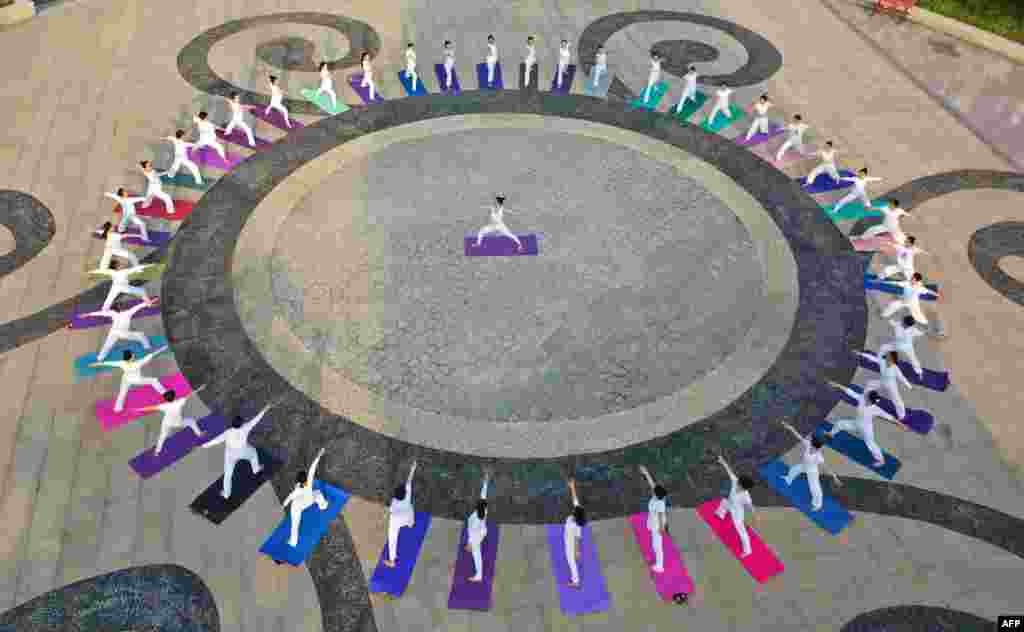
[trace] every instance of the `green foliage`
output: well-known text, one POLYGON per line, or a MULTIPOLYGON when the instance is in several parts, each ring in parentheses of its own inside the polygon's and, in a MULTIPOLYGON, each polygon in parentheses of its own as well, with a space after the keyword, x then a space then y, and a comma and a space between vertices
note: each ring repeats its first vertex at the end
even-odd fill
POLYGON ((1024 43, 1024 3, 1019 0, 919 0, 918 6, 925 9, 963 22, 1020 43, 1024 43))

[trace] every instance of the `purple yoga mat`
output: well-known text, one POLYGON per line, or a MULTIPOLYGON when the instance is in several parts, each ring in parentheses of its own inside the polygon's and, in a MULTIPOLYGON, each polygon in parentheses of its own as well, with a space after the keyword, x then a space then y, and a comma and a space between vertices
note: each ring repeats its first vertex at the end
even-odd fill
POLYGON ((601 571, 600 563, 589 524, 582 529, 582 554, 577 563, 580 576, 580 587, 574 588, 569 586, 570 572, 565 556, 563 534, 564 525, 547 525, 548 544, 562 612, 567 615, 579 615, 603 612, 610 608, 611 598, 601 571))
MULTIPOLYGON (((137 229, 131 227, 124 234, 123 243, 129 245, 152 247, 158 247, 170 241, 172 237, 171 232, 148 230, 149 241, 142 240, 141 235, 137 229)), ((95 239, 104 240, 99 232, 94 231, 92 234, 95 239)))
MULTIPOLYGON (((919 434, 928 434, 934 426, 934 418, 928 411, 906 407, 906 415, 904 419, 899 420, 902 425, 919 434)), ((878 406, 892 416, 898 418, 895 406, 893 402, 887 398, 881 397, 878 406)), ((843 392, 841 396, 844 401, 852 406, 856 406, 856 401, 843 392)), ((856 385, 849 385, 851 389, 859 393, 863 393, 863 387, 856 385)), ((880 397, 883 392, 880 387, 877 391, 880 397)))
POLYGON ((229 135, 219 130, 216 133, 218 138, 225 141, 245 148, 258 150, 265 149, 271 146, 271 142, 254 135, 254 139, 256 144, 255 148, 249 145, 248 138, 246 134, 240 129, 235 128, 229 135))
MULTIPOLYGON (((258 107, 251 112, 254 117, 282 130, 288 132, 294 129, 299 129, 304 126, 293 118, 289 112, 289 119, 291 123, 291 128, 287 126, 282 115, 276 110, 270 110, 269 114, 266 114, 266 107, 258 107)), ((233 133, 241 133, 244 139, 244 134, 238 130, 233 130, 233 133)))
POLYGON ((759 145, 777 136, 784 134, 786 131, 786 127, 773 123, 769 123, 769 133, 765 134, 758 132, 753 135, 748 141, 746 138, 746 131, 736 137, 735 142, 742 146, 754 146, 759 145))
POLYGON ((222 159, 216 150, 211 147, 203 147, 197 148, 188 148, 188 154, 189 158, 198 165, 212 167, 227 171, 232 169, 240 163, 243 159, 238 155, 225 151, 227 160, 222 159))
POLYGON ((443 64, 435 64, 434 68, 440 91, 445 94, 458 95, 461 91, 457 74, 457 72, 453 67, 452 76, 452 85, 450 90, 446 89, 446 84, 445 83, 447 75, 443 64))
MULTIPOLYGON (((919 378, 911 365, 903 360, 899 360, 898 365, 907 380, 914 384, 923 386, 941 392, 947 390, 950 384, 948 372, 940 372, 922 368, 922 377, 919 378)), ((881 367, 875 362, 862 356, 859 356, 861 366, 872 371, 879 372, 881 367)))
POLYGON ((480 246, 476 247, 476 236, 467 236, 464 240, 464 256, 530 256, 539 254, 539 246, 537 236, 532 234, 518 236, 523 246, 523 250, 519 251, 514 241, 506 237, 498 235, 489 235, 483 239, 480 246))
POLYGON ((201 419, 197 422, 204 435, 200 437, 196 436, 192 429, 186 427, 177 431, 166 440, 160 454, 154 457, 155 446, 148 449, 134 457, 129 464, 141 478, 147 479, 172 465, 187 455, 196 447, 215 438, 224 432, 227 426, 226 420, 221 415, 210 415, 201 419))
MULTIPOLYGON (((105 317, 85 317, 82 315, 99 310, 101 306, 100 305, 89 307, 77 307, 70 317, 68 328, 73 329, 83 329, 109 325, 111 320, 105 317)), ((136 313, 134 318, 137 318, 157 315, 161 313, 161 307, 158 305, 143 308, 136 313)), ((119 311, 123 311, 136 305, 141 301, 133 299, 119 304, 115 302, 115 308, 119 311)))
MULTIPOLYGON (((366 104, 371 104, 369 92, 369 87, 361 87, 361 82, 363 78, 363 74, 359 73, 349 77, 349 83, 352 88, 366 104)), ((372 103, 379 103, 385 100, 375 85, 375 98, 372 103)))
POLYGON ((495 574, 499 532, 497 523, 487 520, 487 534, 482 543, 481 550, 483 565, 482 582, 470 582, 469 578, 475 574, 475 567, 471 553, 465 550, 467 539, 467 530, 464 525, 459 544, 448 605, 449 609, 477 610, 482 611, 491 610, 493 583, 495 574))
POLYGON ((572 64, 568 65, 563 77, 562 85, 560 88, 556 87, 557 77, 557 72, 558 68, 556 63, 555 69, 555 73, 552 78, 551 87, 551 92, 558 94, 569 94, 575 75, 576 69, 576 65, 572 64))

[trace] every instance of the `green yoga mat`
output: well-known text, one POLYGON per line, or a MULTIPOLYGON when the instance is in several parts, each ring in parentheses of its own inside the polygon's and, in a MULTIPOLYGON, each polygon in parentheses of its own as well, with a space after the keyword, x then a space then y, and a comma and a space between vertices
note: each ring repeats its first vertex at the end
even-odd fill
POLYGON ((306 99, 316 105, 325 112, 331 115, 342 113, 350 110, 350 107, 339 99, 337 108, 333 107, 331 98, 327 93, 321 93, 318 97, 315 89, 304 88, 300 90, 301 95, 306 99))
POLYGON ((662 97, 668 92, 669 86, 666 82, 659 82, 652 87, 650 96, 646 104, 643 99, 643 91, 640 96, 630 104, 632 107, 645 109, 651 111, 656 109, 662 97))
POLYGON ((706 131, 717 133, 729 127, 745 117, 747 112, 737 105, 730 105, 730 116, 726 117, 719 113, 715 117, 714 121, 705 120, 700 126, 706 131))
POLYGON ((880 217, 883 215, 881 211, 866 209, 860 200, 845 204, 837 215, 831 212, 835 205, 823 205, 822 207, 828 217, 834 221, 859 220, 866 217, 880 217))
POLYGON ((691 100, 687 100, 680 112, 676 113, 676 106, 674 105, 671 110, 672 115, 682 122, 688 122, 689 118, 702 109, 708 98, 707 94, 698 91, 695 96, 696 101, 691 100))

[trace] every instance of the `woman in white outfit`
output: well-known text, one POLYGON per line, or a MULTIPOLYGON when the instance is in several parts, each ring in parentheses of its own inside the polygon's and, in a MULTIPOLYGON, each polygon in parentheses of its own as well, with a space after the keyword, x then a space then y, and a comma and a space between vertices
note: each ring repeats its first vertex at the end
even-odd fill
POLYGON ((105 366, 120 369, 122 374, 119 391, 114 407, 114 412, 119 413, 123 412, 126 398, 130 388, 137 386, 150 386, 163 396, 167 390, 156 377, 144 377, 141 369, 169 347, 164 346, 145 357, 136 361, 133 352, 129 350, 122 352, 122 361, 108 361, 92 363, 90 367, 98 367, 105 366))
POLYGON ((864 388, 862 393, 830 381, 829 385, 845 392, 848 396, 856 401, 857 415, 855 419, 841 419, 833 422, 833 429, 825 434, 829 438, 833 438, 837 433, 844 431, 860 436, 871 454, 875 460, 874 467, 881 467, 885 465, 884 455, 875 437, 874 430, 874 418, 879 417, 894 423, 906 431, 906 427, 880 407, 881 396, 872 389, 880 383, 876 382, 869 382, 864 388))
POLYGON ((467 542, 465 548, 473 556, 475 574, 468 581, 475 582, 482 582, 483 576, 482 543, 487 535, 487 495, 489 479, 485 478, 482 487, 480 497, 477 502, 475 511, 467 517, 467 542))
POLYGON ((445 72, 445 90, 451 90, 452 87, 453 75, 455 64, 455 60, 453 44, 450 40, 445 40, 443 47, 443 61, 445 72))
POLYGON ((360 87, 369 89, 369 99, 371 102, 375 100, 376 91, 373 76, 373 70, 369 52, 367 51, 362 53, 361 58, 361 63, 363 75, 360 87))
POLYGON ((271 110, 276 110, 283 116, 287 128, 292 128, 288 111, 283 103, 284 93, 278 85, 276 76, 270 75, 268 79, 271 96, 270 103, 266 109, 264 114, 268 116, 271 110))
POLYGON ((236 416, 233 420, 230 428, 219 436, 201 446, 207 448, 221 444, 225 444, 225 455, 223 479, 221 496, 225 499, 231 498, 232 489, 233 473, 238 462, 242 460, 248 461, 254 475, 259 474, 263 468, 260 462, 259 453, 248 441, 249 434, 252 430, 262 419, 270 408, 268 404, 252 419, 246 423, 241 416, 236 416))
POLYGON ((123 188, 118 188, 116 193, 105 192, 105 196, 114 200, 121 206, 122 214, 118 227, 118 231, 125 231, 130 222, 139 228, 141 237, 145 241, 149 241, 148 229, 144 221, 136 213, 136 204, 144 202, 146 198, 140 197, 129 197, 123 188))
POLYGON ((571 60, 571 56, 569 48, 569 44, 567 40, 562 40, 560 45, 559 58, 556 75, 556 88, 561 89, 563 81, 563 79, 571 60))
POLYGON ((570 479, 569 484, 573 505, 572 512, 565 522, 563 532, 564 553, 570 572, 570 579, 569 586, 573 588, 580 588, 580 575, 578 565, 578 560, 582 555, 582 530, 587 522, 585 511, 579 502, 576 488, 575 479, 570 479))
POLYGON ((904 236, 902 244, 896 246, 896 264, 885 266, 882 271, 881 277, 887 279, 901 273, 904 278, 909 280, 915 273, 915 255, 920 254, 928 254, 926 251, 916 246, 916 238, 913 236, 904 236))
MULTIPOLYGON (((825 461, 823 451, 824 443, 820 438, 814 435, 807 437, 800 435, 795 428, 786 422, 782 422, 783 426, 793 434, 800 442, 803 448, 801 462, 791 466, 784 478, 785 484, 790 486, 801 473, 806 474, 811 497, 811 511, 816 512, 821 510, 823 506, 823 493, 820 480, 820 470, 824 468, 825 461)), ((826 470, 833 478, 837 485, 841 485, 841 481, 835 473, 826 470)))
POLYGON ((698 74, 695 66, 690 66, 687 73, 683 76, 684 82, 684 89, 681 97, 676 107, 676 113, 680 113, 688 100, 696 101, 698 74))
POLYGON ((117 311, 110 309, 91 312, 83 315, 85 317, 103 317, 111 319, 111 325, 103 345, 97 357, 97 361, 103 362, 117 343, 123 340, 132 341, 141 344, 144 350, 149 351, 152 347, 149 339, 144 333, 131 330, 131 320, 139 311, 147 307, 155 306, 158 302, 157 297, 140 302, 127 310, 117 311))
POLYGON ((220 156, 226 162, 226 151, 223 145, 219 141, 216 134, 217 130, 213 123, 208 120, 208 113, 202 110, 193 120, 197 128, 199 137, 195 144, 195 148, 209 147, 213 148, 220 156))
POLYGON ((318 464, 324 453, 324 448, 321 448, 311 466, 308 472, 300 470, 296 475, 296 487, 283 502, 282 507, 289 508, 290 518, 290 536, 287 544, 293 548, 298 546, 300 528, 303 512, 316 503, 320 511, 327 510, 328 502, 322 492, 314 489, 315 474, 318 464))
POLYGON ((757 133, 767 135, 770 130, 769 125, 768 112, 773 104, 769 99, 768 94, 763 94, 754 106, 756 115, 744 139, 748 141, 757 133))
POLYGON ((105 222, 98 234, 105 242, 104 250, 98 268, 101 269, 107 269, 115 256, 122 258, 129 262, 131 266, 137 266, 141 264, 135 254, 126 249, 123 244, 123 240, 126 235, 110 222, 105 222))
POLYGON ((897 282, 895 284, 903 287, 903 295, 898 299, 891 301, 881 313, 882 318, 889 318, 902 309, 907 309, 917 322, 928 324, 928 320, 924 315, 920 305, 920 298, 925 295, 931 295, 941 299, 941 293, 931 291, 924 285, 922 274, 914 272, 909 281, 897 282))
POLYGON ((94 270, 89 273, 108 277, 112 282, 106 298, 100 311, 110 310, 118 297, 123 294, 134 296, 144 301, 150 300, 144 287, 132 285, 130 277, 156 264, 146 264, 125 269, 120 269, 117 261, 111 261, 109 269, 105 270, 94 270))
POLYGON ((330 96, 332 104, 332 109, 338 109, 338 102, 336 93, 334 89, 333 78, 327 62, 321 62, 319 69, 321 81, 315 95, 317 97, 324 93, 330 96))
POLYGON ((638 467, 647 481, 652 492, 648 505, 648 514, 646 526, 651 535, 652 541, 652 548, 655 554, 655 564, 650 568, 654 573, 664 573, 664 550, 663 535, 667 530, 667 491, 663 486, 656 484, 645 465, 638 467))
POLYGON ((593 71, 593 88, 596 90, 598 86, 601 75, 607 73, 607 55, 603 46, 599 46, 595 58, 595 65, 593 71))
POLYGON ((645 104, 648 103, 654 87, 660 81, 662 58, 656 51, 652 51, 650 58, 651 68, 649 73, 649 77, 647 85, 644 91, 643 100, 645 104))
POLYGON ((163 191, 161 177, 167 174, 164 172, 159 172, 152 168, 150 161, 144 160, 139 163, 140 168, 147 181, 147 188, 143 203, 143 207, 147 207, 151 205, 154 197, 160 199, 165 206, 167 214, 174 214, 174 206, 173 201, 170 196, 163 191))
POLYGON ((416 70, 417 60, 414 44, 409 42, 405 53, 406 63, 405 76, 410 82, 413 91, 416 90, 418 75, 416 70))
POLYGON ((754 508, 749 490, 753 488, 755 484, 753 479, 746 475, 737 477, 722 456, 718 456, 718 461, 726 471, 731 483, 730 491, 727 497, 723 498, 715 512, 715 516, 720 519, 724 519, 727 512, 730 514, 734 527, 738 534, 741 542, 741 559, 749 556, 752 552, 749 536, 744 520, 746 507, 750 507, 752 520, 756 520, 756 516, 753 512, 754 508))
POLYGON ((535 45, 535 40, 533 36, 528 36, 526 43, 526 52, 523 63, 524 65, 524 87, 529 87, 532 68, 536 65, 537 61, 535 45))
POLYGON ((412 465, 405 485, 396 488, 388 510, 388 529, 387 534, 388 556, 383 563, 390 568, 394 568, 397 562, 400 528, 415 526, 415 513, 412 502, 412 482, 418 463, 414 461, 412 465))
POLYGON ((733 118, 730 105, 730 98, 733 90, 723 83, 716 91, 716 103, 711 113, 707 119, 708 124, 712 124, 715 120, 717 115, 721 114, 727 119, 733 118))
POLYGON ((785 154, 790 148, 795 146, 799 154, 804 155, 804 147, 803 138, 809 126, 804 123, 801 115, 797 114, 793 118, 793 123, 788 126, 789 135, 785 141, 778 150, 775 158, 776 162, 781 162, 785 154))
POLYGON ((495 74, 495 70, 498 59, 498 51, 495 38, 493 34, 488 36, 487 43, 488 52, 485 59, 487 70, 487 82, 489 87, 493 87, 495 74))
POLYGON ((517 236, 510 231, 503 220, 505 196, 496 196, 496 205, 491 207, 490 222, 478 231, 475 247, 480 247, 482 241, 487 235, 494 234, 499 234, 508 238, 514 241, 521 252, 523 249, 523 245, 517 236))
POLYGON ((889 233, 895 242, 906 245, 908 238, 903 232, 900 225, 900 218, 904 216, 909 216, 909 212, 899 206, 899 200, 887 200, 885 207, 875 207, 882 211, 883 215, 883 219, 881 223, 868 228, 860 237, 865 238, 876 237, 884 233, 889 233))
POLYGON ((183 416, 183 408, 190 397, 199 393, 206 385, 202 385, 184 397, 178 399, 176 393, 172 388, 163 394, 164 403, 138 409, 138 411, 146 413, 159 411, 163 413, 159 435, 153 456, 158 456, 161 452, 166 440, 172 430, 187 427, 198 437, 206 435, 199 427, 195 418, 183 416))
POLYGON ((832 180, 838 183, 840 180, 840 175, 837 168, 835 159, 836 153, 832 141, 827 141, 824 146, 819 152, 822 162, 813 169, 807 177, 805 181, 805 186, 809 186, 823 173, 827 173, 832 180))
POLYGON ((858 198, 863 202, 865 209, 872 207, 872 204, 866 190, 867 185, 871 182, 881 181, 881 178, 875 177, 869 177, 867 167, 859 169, 858 176, 852 178, 846 177, 840 178, 841 181, 850 182, 853 184, 853 191, 842 198, 832 209, 832 214, 837 214, 842 207, 858 198))
POLYGON ((255 148, 256 146, 254 135, 252 129, 244 120, 244 115, 246 111, 253 109, 252 106, 243 105, 240 100, 240 96, 236 91, 230 94, 229 102, 232 112, 232 116, 230 121, 224 131, 224 135, 230 135, 236 126, 246 134, 250 147, 255 148))
POLYGON ((196 144, 188 142, 182 140, 186 134, 185 130, 178 129, 173 137, 165 137, 165 139, 171 142, 174 148, 174 156, 172 165, 167 171, 167 177, 174 178, 181 166, 185 166, 191 173, 196 183, 201 185, 203 181, 198 167, 188 156, 188 149, 196 146, 196 144))

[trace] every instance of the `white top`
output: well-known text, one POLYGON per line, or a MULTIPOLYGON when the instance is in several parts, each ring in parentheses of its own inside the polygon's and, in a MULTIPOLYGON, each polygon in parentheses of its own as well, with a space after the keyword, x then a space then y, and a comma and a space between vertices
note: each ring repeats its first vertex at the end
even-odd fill
POLYGON ((132 318, 145 304, 141 303, 136 306, 126 310, 120 311, 108 310, 106 313, 111 320, 111 329, 120 332, 127 332, 131 331, 130 325, 132 318))
MULTIPOLYGON (((241 103, 237 103, 234 99, 230 99, 229 103, 232 110, 232 122, 243 122, 244 118, 243 117, 245 110, 241 103)), ((323 78, 324 73, 321 71, 321 75, 323 78)))
POLYGON ((248 439, 249 434, 253 428, 263 416, 263 413, 246 423, 240 428, 229 427, 224 434, 225 438, 224 442, 228 450, 237 452, 249 448, 248 439))
POLYGON ((187 401, 187 397, 181 397, 171 402, 165 402, 155 407, 164 413, 164 417, 161 424, 172 426, 179 426, 183 425, 183 409, 187 401))
POLYGON ((283 92, 279 86, 275 84, 272 84, 270 90, 271 88, 271 105, 282 105, 283 99, 283 92))
POLYGON ((483 541, 487 534, 486 518, 481 519, 475 510, 467 517, 467 537, 469 542, 473 544, 478 544, 483 541))
POLYGON ((822 149, 819 153, 824 163, 829 164, 834 164, 836 151, 835 149, 822 149))
POLYGON ((660 76, 661 68, 661 61, 656 59, 651 59, 651 66, 650 77, 655 79, 660 76))
POLYGON ((416 54, 415 50, 411 48, 407 48, 405 54, 407 67, 412 68, 416 67, 416 54))
MULTIPOLYGON (((567 558, 570 552, 575 556, 575 548, 576 538, 582 538, 582 528, 576 522, 574 517, 572 514, 566 519, 564 527, 564 542, 567 558)), ((580 506, 577 502, 573 501, 574 508, 580 506)))
POLYGON ((397 521, 396 524, 411 524, 414 519, 414 510, 412 502, 412 489, 411 482, 407 482, 405 488, 405 495, 404 499, 400 500, 392 498, 389 508, 390 516, 391 520, 397 521))
POLYGON ((881 178, 873 177, 854 177, 850 178, 842 178, 843 181, 852 182, 856 193, 863 195, 866 195, 866 185, 871 182, 881 180, 881 178))
POLYGON ((328 89, 333 88, 333 78, 329 69, 325 67, 320 71, 321 83, 321 88, 328 89))
POLYGON ((733 91, 733 90, 727 87, 723 87, 716 90, 716 92, 718 105, 724 108, 728 107, 729 103, 729 98, 733 91))
POLYGON ((892 390, 896 390, 897 383, 903 383, 906 387, 911 388, 912 386, 903 374, 898 364, 890 365, 885 358, 881 358, 880 376, 882 383, 892 390))
POLYGON ((118 202, 122 210, 124 217, 136 216, 135 204, 140 203, 145 201, 145 198, 139 197, 126 197, 122 198, 112 193, 106 193, 105 195, 118 202))
POLYGON ((444 51, 444 58, 445 64, 449 66, 453 66, 455 62, 454 57, 454 52, 453 48, 445 48, 444 51))
POLYGON ((599 67, 607 67, 607 54, 604 52, 599 52, 596 56, 596 65, 599 67))
POLYGON ((871 381, 864 385, 864 392, 859 394, 857 407, 858 415, 858 424, 862 430, 869 431, 873 428, 873 418, 877 416, 894 421, 898 421, 877 405, 869 404, 866 397, 867 393, 876 389, 881 383, 878 381, 871 381))
POLYGON ((659 529, 660 525, 659 519, 659 514, 663 515, 666 514, 667 508, 665 500, 653 497, 649 500, 648 509, 647 528, 652 532, 659 529))
POLYGON ((319 490, 314 490, 313 485, 304 485, 302 486, 296 486, 295 488, 284 501, 282 506, 287 506, 291 504, 293 512, 303 513, 309 507, 316 503, 323 505, 327 504, 326 499, 319 490))
POLYGON ((105 249, 109 251, 121 247, 124 236, 122 233, 116 231, 111 228, 107 234, 105 244, 105 249))
POLYGON ((503 217, 504 209, 503 205, 493 206, 490 215, 492 223, 497 224, 503 224, 503 217))
POLYGON ((362 69, 366 78, 372 78, 373 71, 371 61, 370 59, 366 59, 361 62, 362 69))
POLYGON ((688 88, 696 88, 697 81, 699 76, 697 71, 689 71, 684 75, 684 79, 686 82, 688 88))
POLYGON ((127 269, 109 270, 107 273, 111 279, 113 286, 119 286, 130 285, 130 281, 129 276, 138 271, 136 267, 127 269))
POLYGON ((570 51, 568 45, 560 47, 559 56, 559 64, 564 65, 568 65, 570 61, 571 57, 570 51))
POLYGON ((771 102, 763 102, 759 101, 755 103, 754 107, 760 118, 766 115, 771 106, 771 102))
POLYGON ((916 253, 921 250, 914 246, 897 246, 896 249, 897 252, 896 259, 899 265, 905 269, 914 270, 914 258, 916 253))
POLYGON ((216 141, 216 128, 209 120, 199 120, 196 124, 199 132, 200 141, 216 141))
POLYGON ((175 158, 183 158, 187 157, 187 149, 193 144, 180 140, 182 139, 173 138, 169 141, 173 143, 175 158))
POLYGON ((737 478, 732 478, 730 492, 727 498, 727 506, 730 512, 740 520, 744 519, 746 506, 753 507, 751 497, 748 491, 739 487, 737 478))
POLYGON ((790 138, 802 140, 803 139, 803 135, 809 127, 807 124, 801 123, 795 123, 788 126, 790 138))
POLYGON ((922 282, 914 286, 906 282, 902 282, 898 284, 903 286, 903 294, 902 299, 909 304, 913 305, 917 305, 921 296, 926 295, 935 295, 935 293, 930 291, 922 282))
POLYGON ((815 449, 810 440, 805 438, 800 440, 803 445, 804 449, 802 457, 802 463, 808 475, 819 473, 819 466, 824 464, 824 458, 821 450, 815 449))
POLYGON ((525 62, 529 64, 535 63, 537 59, 536 56, 535 46, 531 44, 526 44, 526 53, 525 62))
POLYGON ((496 44, 488 43, 488 48, 487 61, 496 61, 498 58, 498 50, 496 44))
POLYGON ((126 361, 122 361, 110 362, 108 363, 122 370, 123 374, 122 379, 128 381, 137 381, 141 379, 142 375, 142 367, 146 364, 138 360, 126 361))
POLYGON ((902 323, 894 319, 889 321, 894 330, 894 338, 897 344, 901 346, 913 346, 913 339, 923 335, 922 331, 915 327, 904 327, 902 323))
POLYGON ((148 192, 162 192, 162 184, 160 175, 156 170, 152 169, 147 171, 143 171, 143 174, 147 181, 148 192))
POLYGON ((907 215, 906 211, 899 207, 893 207, 887 206, 882 209, 884 225, 889 229, 889 232, 896 233, 901 232, 900 228, 899 219, 902 216, 907 215))

